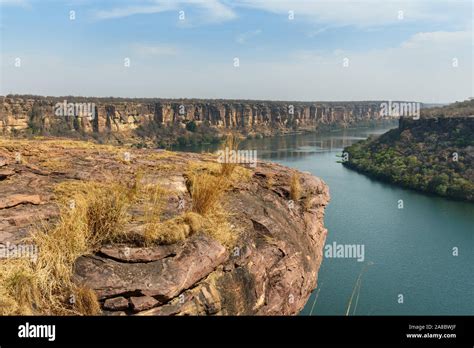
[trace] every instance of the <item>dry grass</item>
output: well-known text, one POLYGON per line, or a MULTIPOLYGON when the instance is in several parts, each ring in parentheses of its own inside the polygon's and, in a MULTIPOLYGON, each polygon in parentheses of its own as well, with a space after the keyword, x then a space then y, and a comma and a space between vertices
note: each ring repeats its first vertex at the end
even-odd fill
POLYGON ((223 245, 230 249, 234 246, 241 231, 229 223, 230 214, 231 215, 227 209, 219 208, 211 214, 207 216, 204 221, 203 232, 210 236, 221 243, 223 245))
POLYGON ((122 240, 126 237, 123 227, 129 218, 127 211, 131 204, 134 198, 134 194, 128 186, 116 182, 105 184, 94 182, 77 182, 73 181, 60 183, 55 189, 55 193, 60 195, 65 215, 71 214, 75 216, 76 225, 80 226, 82 233, 86 234, 88 245, 95 247, 107 242, 111 242, 122 240), (75 208, 71 210, 68 206, 72 200, 75 204, 75 208))
POLYGON ((164 236, 162 232, 163 230, 163 224, 161 221, 161 215, 164 203, 164 198, 168 192, 157 185, 149 185, 142 189, 145 193, 142 198, 141 201, 144 213, 143 218, 144 218, 143 223, 145 224, 144 233, 145 243, 148 244, 154 242, 173 243, 173 238, 171 235, 176 235, 175 241, 180 240, 180 236, 186 235, 185 233, 181 233, 175 229, 169 232, 170 236, 168 237, 164 236))
POLYGON ((191 178, 192 211, 202 215, 208 214, 214 211, 218 208, 221 199, 229 184, 228 180, 221 176, 215 176, 205 173, 200 174, 194 174, 191 178))
POLYGON ((56 171, 63 171, 71 167, 71 163, 66 159, 62 158, 64 159, 57 160, 59 159, 45 159, 40 162, 39 165, 49 170, 56 171))
POLYGON ((155 185, 151 185, 144 188, 144 193, 142 196, 142 203, 144 207, 144 223, 152 225, 160 222, 160 217, 164 202, 164 198, 167 193, 161 186, 155 185))
POLYGON ((266 187, 268 189, 272 189, 275 184, 274 174, 273 173, 269 173, 267 174, 266 187))
MULTIPOLYGON (((222 146, 221 151, 228 152, 234 151, 238 151, 239 144, 240 142, 236 135, 229 135, 226 139, 222 146)), ((229 162, 223 161, 225 162, 220 163, 220 174, 223 176, 227 177, 231 177, 231 176, 234 171, 234 169, 239 165, 236 163, 229 162)))
POLYGON ((309 210, 313 207, 314 203, 314 197, 310 195, 307 195, 303 200, 303 206, 305 210, 309 210))
POLYGON ((296 173, 294 173, 291 178, 290 189, 290 197, 293 201, 297 201, 300 200, 301 196, 302 190, 300 182, 300 175, 296 173))
POLYGON ((185 240, 191 235, 197 233, 205 233, 217 240, 225 246, 230 247, 234 244, 238 236, 238 231, 229 222, 230 210, 223 208, 224 200, 224 193, 230 186, 230 180, 216 172, 206 167, 197 166, 193 166, 188 173, 188 187, 192 200, 192 205, 191 210, 182 215, 176 217, 163 222, 157 222, 148 224, 145 228, 144 237, 146 245, 155 244, 170 244, 185 240))
POLYGON ((155 161, 164 159, 169 158, 176 157, 176 153, 171 151, 165 150, 161 150, 163 151, 157 151, 150 153, 146 153, 146 155, 144 155, 144 158, 148 160, 155 161))
POLYGON ((228 215, 224 210, 219 208, 211 214, 204 216, 194 212, 187 212, 182 215, 155 225, 151 228, 146 230, 144 235, 145 239, 145 245, 149 246, 155 244, 171 244, 185 240, 190 236, 196 233, 204 233, 215 239, 228 248, 232 247, 237 239, 238 235, 238 230, 232 227, 228 221, 228 215))
POLYGON ((40 226, 24 241, 37 246, 39 251, 36 262, 26 259, 8 259, 0 261, 0 314, 26 314, 89 315, 99 313, 100 307, 92 290, 78 286, 72 282, 73 264, 78 257, 88 253, 103 244, 127 238, 122 226, 128 221, 127 211, 133 197, 128 187, 117 183, 75 182, 77 181, 59 183, 55 191, 60 197, 61 214, 55 224, 40 226), (74 207, 69 206, 70 201, 74 201, 74 207))
POLYGON ((14 315, 18 314, 29 315, 34 314, 33 308, 39 301, 39 293, 33 268, 31 266, 31 261, 27 259, 2 259, 0 262, 0 315, 14 315))
POLYGON ((101 311, 97 296, 94 291, 86 287, 82 286, 76 287, 73 296, 75 296, 69 300, 72 302, 74 310, 79 313, 81 313, 84 315, 98 315, 101 311))
POLYGON ((241 183, 248 182, 252 177, 253 171, 247 168, 243 167, 239 165, 235 166, 232 172, 229 176, 222 175, 222 167, 220 163, 212 162, 190 162, 188 166, 187 175, 188 177, 192 177, 193 175, 210 174, 217 177, 221 177, 227 180, 228 185, 235 185, 241 183))
POLYGON ((37 149, 41 150, 42 148, 49 149, 98 149, 102 151, 115 152, 121 151, 120 148, 110 145, 102 145, 89 141, 68 139, 66 138, 36 137, 32 139, 20 139, 0 138, 0 146, 12 151, 16 151, 24 149, 37 149))
POLYGON ((230 184, 229 179, 223 176, 215 176, 205 173, 199 175, 195 174, 191 179, 192 211, 204 217, 203 227, 203 231, 223 244, 228 247, 232 246, 236 240, 238 232, 232 228, 229 222, 230 212, 225 206, 225 202, 223 200, 225 191, 229 188, 230 184))
POLYGON ((202 231, 203 225, 203 218, 198 214, 190 212, 185 213, 185 214, 151 226, 145 230, 145 241, 146 245, 155 244, 172 244, 186 239, 192 234, 202 231))
MULTIPOLYGON (((211 169, 206 163, 197 170, 191 171, 190 179, 191 187, 190 191, 193 200, 192 211, 167 221, 160 220, 164 199, 167 192, 157 185, 141 185, 142 172, 129 182, 119 183, 115 181, 97 182, 66 181, 59 184, 54 188, 60 209, 60 215, 55 223, 37 227, 25 242, 37 246, 39 251, 36 262, 26 259, 0 259, 0 315, 92 315, 100 312, 100 307, 93 290, 75 284, 72 280, 74 263, 78 257, 90 253, 106 243, 129 240, 124 228, 131 218, 129 212, 132 205, 140 205, 143 209, 143 217, 145 225, 145 238, 152 243, 174 243, 185 239, 195 233, 206 233, 230 248, 235 242, 238 233, 230 224, 228 210, 222 207, 225 190, 233 183, 250 177, 251 171, 240 166, 234 167, 231 171, 225 170, 216 162, 211 169)), ((28 150, 35 155, 41 155, 42 146, 55 146, 65 148, 90 148, 104 150, 104 146, 68 140, 38 141, 38 147, 30 141, 26 144, 19 142, 10 143, 11 150, 28 150)), ((110 149, 110 152, 116 153, 123 150, 110 149)), ((60 165, 51 161, 51 166, 60 165)), ((6 142, 0 139, 0 145, 6 142)))

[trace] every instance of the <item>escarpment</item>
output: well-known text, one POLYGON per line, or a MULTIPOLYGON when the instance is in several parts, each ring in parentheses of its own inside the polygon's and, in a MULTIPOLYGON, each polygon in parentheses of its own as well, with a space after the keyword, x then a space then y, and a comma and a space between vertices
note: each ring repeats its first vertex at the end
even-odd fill
MULTIPOLYGON (((14 295, 0 285, 2 311, 15 314, 53 314, 154 315, 292 315, 300 311, 315 288, 327 231, 323 222, 325 207, 329 200, 328 188, 323 181, 306 173, 300 173, 277 164, 258 162, 256 167, 237 166, 231 174, 223 175, 214 155, 179 153, 147 149, 130 149, 62 139, 48 140, 4 140, 0 141, 0 243, 4 249, 39 242, 37 262, 28 265, 13 263, 14 267, 26 267, 22 274, 31 274, 25 284, 29 286, 32 280, 41 296, 28 297, 30 302, 18 304, 14 295), (209 190, 208 182, 224 185, 218 204, 206 210, 202 206, 198 211, 199 190, 209 190), (63 262, 66 250, 68 255, 77 255, 70 264, 71 276, 58 272, 54 260, 63 262), (296 174, 301 185, 300 199, 290 200, 290 183, 296 174), (98 304, 98 311, 91 312, 93 307, 83 294, 91 291, 98 304), (41 279, 38 267, 51 274, 53 278, 41 279), (51 305, 47 300, 52 293, 56 298, 51 305), (50 292, 50 284, 61 284, 50 292), (43 233, 58 239, 51 242, 43 233), (49 242, 61 247, 47 247, 49 242)), ((12 260, 0 259, 0 266, 7 267, 12 260)), ((3 272, 1 277, 9 277, 10 272, 3 272)), ((1 284, 9 284, 8 280, 2 278, 1 284)))
POLYGON ((0 121, 0 133, 20 133, 28 129, 33 132, 60 135, 65 135, 70 131, 90 134, 111 133, 115 135, 134 136, 148 135, 151 129, 158 127, 165 128, 185 128, 188 123, 192 122, 197 126, 209 127, 217 132, 234 131, 246 135, 256 134, 269 135, 299 131, 312 131, 329 126, 345 127, 362 122, 376 121, 384 118, 380 112, 380 102, 290 102, 227 100, 201 100, 185 99, 181 100, 104 98, 7 96, 2 98, 0 121), (82 102, 85 108, 90 107, 87 111, 74 109, 82 102), (57 109, 64 106, 65 112, 57 113, 57 109))

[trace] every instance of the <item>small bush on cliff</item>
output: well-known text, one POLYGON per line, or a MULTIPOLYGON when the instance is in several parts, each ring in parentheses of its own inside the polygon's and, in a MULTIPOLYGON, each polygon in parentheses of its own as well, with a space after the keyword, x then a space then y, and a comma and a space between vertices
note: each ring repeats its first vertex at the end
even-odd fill
POLYGON ((33 104, 32 108, 28 115, 28 127, 31 133, 34 134, 40 134, 42 131, 42 125, 43 111, 41 107, 35 103, 36 104, 33 104))
POLYGON ((296 173, 294 173, 291 178, 290 189, 290 198, 294 201, 298 201, 301 197, 302 190, 300 182, 300 175, 296 173))
POLYGON ((112 182, 106 184, 94 182, 63 182, 56 187, 56 194, 60 195, 64 204, 74 204, 73 212, 79 209, 84 209, 84 213, 81 217, 77 211, 77 218, 84 222, 85 233, 87 237, 88 244, 94 246, 99 246, 105 243, 123 239, 125 236, 123 227, 129 218, 127 211, 131 204, 133 199, 132 189, 124 184, 112 182))
POLYGON ((187 130, 191 132, 195 132, 197 130, 197 126, 195 122, 193 121, 191 121, 186 124, 186 130, 187 130))
POLYGON ((192 234, 203 231, 204 219, 201 215, 191 212, 184 213, 185 214, 151 226, 145 230, 145 245, 150 245, 155 243, 160 244, 172 244, 186 239, 192 234))
POLYGON ((81 286, 76 287, 73 295, 74 297, 74 301, 72 301, 73 307, 75 311, 84 315, 95 315, 101 312, 101 309, 98 300, 97 296, 94 291, 89 288, 81 286))
POLYGON ((228 181, 221 176, 214 176, 210 174, 204 173, 202 174, 195 174, 191 179, 191 184, 192 210, 198 214, 205 215, 217 209, 224 192, 228 185, 228 181))
MULTIPOLYGON (((221 149, 224 153, 228 153, 237 152, 239 147, 239 139, 234 135, 229 135, 226 139, 221 148, 221 149)), ((225 159, 224 161, 220 163, 221 167, 221 175, 228 177, 230 177, 237 166, 239 164, 232 162, 228 161, 228 159, 225 159)))
POLYGON ((207 166, 195 165, 191 165, 187 172, 188 180, 187 186, 192 198, 192 215, 185 216, 194 233, 197 229, 196 226, 199 226, 199 230, 209 235, 228 247, 233 246, 238 236, 239 231, 230 224, 229 219, 231 215, 230 211, 226 206, 224 193, 232 184, 236 178, 245 178, 245 174, 236 172, 229 178, 223 176, 218 168, 215 168, 214 164, 208 164, 207 166))

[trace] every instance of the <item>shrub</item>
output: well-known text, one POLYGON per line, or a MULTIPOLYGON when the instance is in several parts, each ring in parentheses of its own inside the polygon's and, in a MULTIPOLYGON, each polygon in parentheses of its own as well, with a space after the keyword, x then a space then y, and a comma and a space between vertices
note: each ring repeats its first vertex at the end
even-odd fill
MULTIPOLYGON (((238 151, 239 143, 239 141, 237 137, 233 135, 229 135, 226 139, 222 146, 221 151, 228 152, 234 151, 238 151)), ((238 164, 236 163, 225 161, 221 163, 221 175, 228 177, 230 177, 238 164)))
POLYGON ((221 176, 216 176, 206 173, 194 174, 191 180, 192 211, 202 215, 205 215, 214 212, 218 206, 223 194, 227 187, 228 181, 221 176))
POLYGON ((300 182, 300 178, 299 174, 295 173, 294 173, 291 178, 290 189, 290 198, 294 201, 298 201, 301 197, 301 193, 302 191, 300 182))
POLYGON ((196 121, 191 121, 186 124, 186 130, 190 131, 191 132, 195 132, 197 130, 197 126, 195 122, 196 121))

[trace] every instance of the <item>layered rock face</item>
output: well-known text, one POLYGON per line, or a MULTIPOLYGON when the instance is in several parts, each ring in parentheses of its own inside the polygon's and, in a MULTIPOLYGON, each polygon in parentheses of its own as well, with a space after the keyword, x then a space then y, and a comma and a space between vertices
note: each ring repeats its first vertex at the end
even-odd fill
MULTIPOLYGON (((222 204, 229 209, 230 222, 238 235, 235 245, 226 247, 208 234, 197 232, 184 240, 170 244, 137 245, 129 241, 102 245, 91 253, 79 257, 74 264, 74 282, 96 291, 104 315, 294 315, 303 308, 316 284, 327 232, 323 225, 324 210, 329 200, 328 188, 323 181, 307 173, 300 173, 301 197, 298 201, 290 201, 290 181, 297 171, 275 164, 259 162, 255 168, 248 168, 250 176, 243 180, 237 180, 225 193, 222 204)), ((147 149, 130 149, 66 140, 0 140, 0 244, 7 245, 20 244, 39 223, 55 223, 60 215, 60 197, 55 189, 58 185, 66 183, 76 184, 83 181, 108 182, 114 178, 120 182, 126 182, 140 169, 146 172, 141 180, 148 185, 161 185, 167 193, 160 219, 173 219, 192 207, 192 199, 186 181, 186 169, 190 163, 202 165, 216 165, 216 155, 177 153, 147 149), (123 161, 125 150, 130 160, 123 161), (185 202, 181 210, 179 201, 185 202)), ((140 200, 127 211, 133 217, 124 228, 127 233, 140 233, 144 226, 140 218, 140 200)))
POLYGON ((131 131, 142 125, 146 126, 150 122, 162 125, 184 124, 192 120, 197 123, 224 130, 233 130, 245 133, 258 132, 269 135, 279 132, 287 132, 301 130, 315 130, 322 125, 336 125, 344 127, 362 121, 378 120, 382 118, 380 114, 380 102, 324 102, 318 103, 298 102, 195 100, 121 99, 87 98, 69 97, 60 98, 46 97, 2 97, 0 120, 0 133, 8 133, 25 130, 29 125, 46 132, 52 129, 75 130, 87 133, 113 132, 117 133, 131 131), (76 113, 58 116, 55 111, 65 101, 69 103, 94 103, 93 107, 95 115, 93 119, 76 113))

